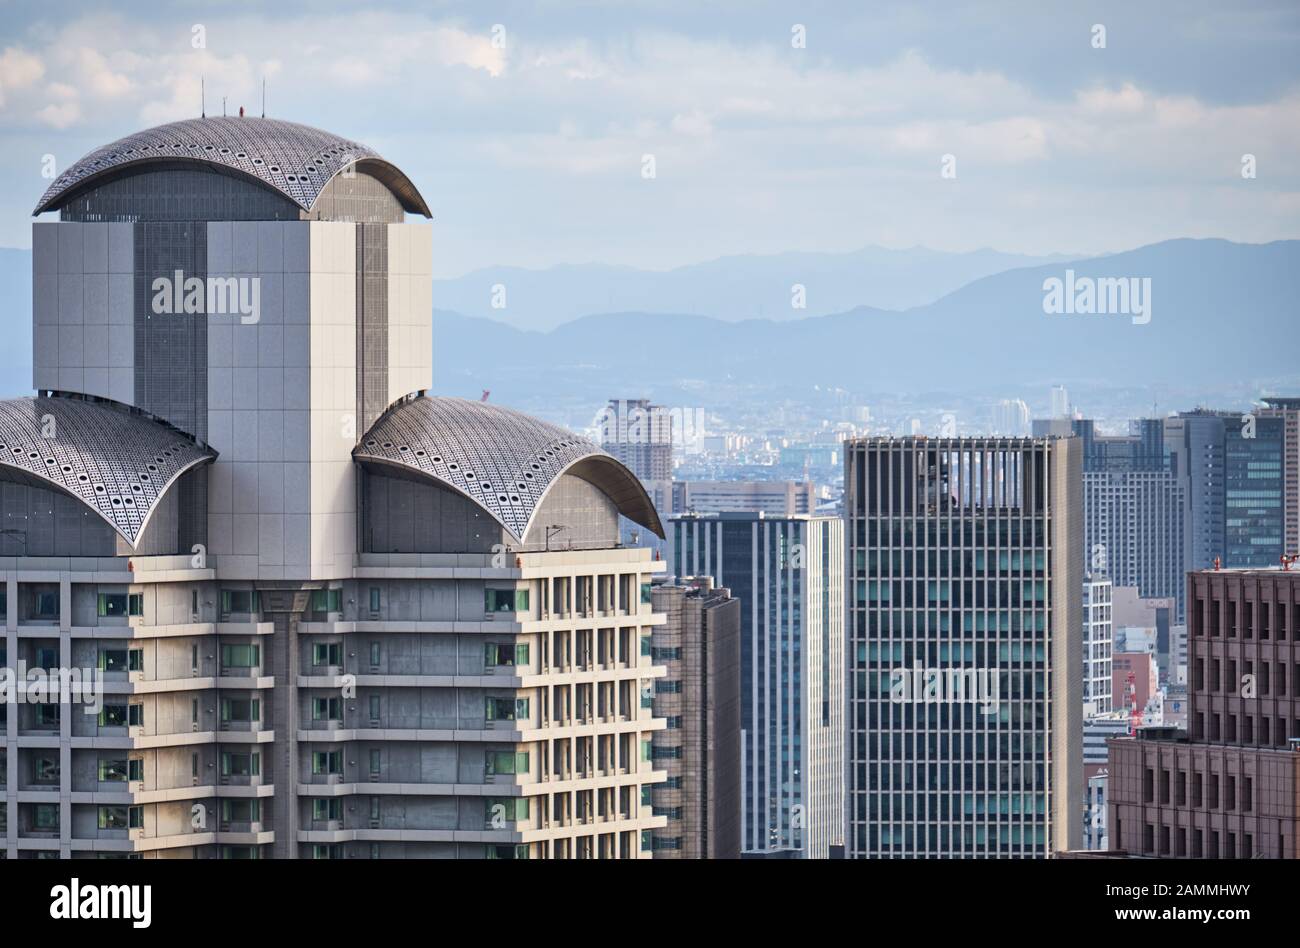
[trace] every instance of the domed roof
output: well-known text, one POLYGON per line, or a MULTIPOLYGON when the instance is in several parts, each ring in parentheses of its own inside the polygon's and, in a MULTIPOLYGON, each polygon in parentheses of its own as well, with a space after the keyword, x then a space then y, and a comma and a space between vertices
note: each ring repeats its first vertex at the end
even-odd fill
POLYGON ((588 440, 565 429, 517 411, 495 405, 447 397, 415 397, 398 404, 379 418, 352 454, 358 462, 396 468, 428 477, 470 498, 522 543, 533 517, 550 487, 564 474, 575 475, 597 486, 615 503, 620 513, 663 537, 661 521, 641 482, 623 464, 588 440))
POLYGON ((158 503, 185 471, 215 459, 216 453, 175 428, 114 402, 43 396, 0 400, 0 480, 13 480, 65 493, 82 503, 108 523, 127 542, 135 547, 158 503))
POLYGON ((229 170, 255 180, 284 195, 305 211, 310 211, 324 188, 335 175, 352 165, 382 181, 398 199, 406 211, 430 217, 429 207, 406 175, 367 146, 312 127, 280 120, 239 116, 198 118, 174 122, 137 132, 89 153, 57 177, 39 201, 33 215, 58 208, 80 190, 129 168, 149 163, 191 161, 229 170))

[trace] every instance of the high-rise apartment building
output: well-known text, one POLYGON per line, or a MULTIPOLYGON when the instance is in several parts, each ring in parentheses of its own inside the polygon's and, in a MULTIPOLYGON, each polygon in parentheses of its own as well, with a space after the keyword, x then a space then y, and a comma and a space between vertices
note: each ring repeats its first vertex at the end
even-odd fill
POLYGON ((1169 727, 1143 730, 1137 737, 1110 741, 1110 848, 1136 856, 1207 858, 1297 858, 1300 822, 1300 687, 1300 571, 1272 570, 1206 570, 1188 574, 1188 732, 1169 727))
POLYGON ((866 438, 846 443, 845 504, 848 541, 849 632, 847 852, 853 857, 1041 857, 1080 846, 1083 785, 1081 744, 1083 695, 1081 454, 1077 439, 911 438, 866 438))
POLYGON ((843 532, 840 518, 808 516, 768 517, 763 514, 723 513, 714 515, 680 515, 670 520, 670 570, 678 576, 710 575, 719 586, 728 587, 741 604, 742 852, 751 855, 798 855, 822 859, 842 840, 843 788, 843 646, 843 532))
POLYGON ((1111 666, 1113 643, 1112 628, 1112 584, 1106 576, 1087 574, 1083 584, 1083 690, 1084 712, 1086 716, 1105 714, 1111 710, 1111 666))
POLYGON ((1281 417, 1283 429, 1284 519, 1284 531, 1283 544, 1285 553, 1292 556, 1300 554, 1300 397, 1267 397, 1262 400, 1266 407, 1256 410, 1261 416, 1281 417))
POLYGON ((638 479, 614 458, 573 433, 501 407, 424 395, 431 382, 431 236, 406 214, 429 215, 424 199, 400 170, 363 145, 293 123, 240 116, 183 121, 140 132, 93 152, 57 177, 35 210, 60 215, 33 225, 34 397, 0 403, 0 608, 4 664, 98 674, 99 701, 3 704, 3 849, 6 856, 648 858, 663 818, 652 815, 652 735, 664 726, 641 697, 663 673, 647 654, 655 625, 650 582, 663 565, 617 541, 620 516, 663 536, 660 520, 638 479))
POLYGON ((1015 437, 1029 435, 1031 420, 1029 406, 1021 399, 1000 400, 995 406, 993 412, 993 428, 995 434, 1015 437))
POLYGON ((663 406, 652 405, 647 399, 611 399, 605 411, 601 425, 601 445, 603 449, 621 461, 644 481, 666 481, 672 478, 673 454, 673 414, 663 406))
POLYGON ((654 681, 653 711, 667 726, 653 737, 652 757, 667 776, 652 788, 653 811, 668 821, 653 834, 654 858, 709 859, 738 859, 741 851, 741 701, 740 603, 724 588, 714 588, 710 577, 683 577, 678 584, 656 584, 652 589, 653 610, 666 618, 652 633, 650 658, 665 668, 665 676, 654 681))

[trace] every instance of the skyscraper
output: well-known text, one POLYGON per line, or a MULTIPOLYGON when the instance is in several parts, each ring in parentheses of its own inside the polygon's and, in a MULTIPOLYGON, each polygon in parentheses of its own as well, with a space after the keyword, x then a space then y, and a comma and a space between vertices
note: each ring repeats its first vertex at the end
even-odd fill
POLYGON ((653 735, 652 756, 667 777, 651 789, 655 813, 666 818, 666 826, 653 832, 655 858, 710 859, 739 859, 741 850, 741 705, 740 603, 724 588, 714 588, 710 577, 684 577, 681 585, 657 584, 652 589, 653 610, 666 616, 664 624, 653 630, 650 660, 665 667, 665 677, 655 680, 654 712, 667 726, 653 735))
POLYGON ((1082 566, 1081 453, 1077 439, 913 438, 866 438, 847 442, 845 475, 850 601, 849 635, 847 852, 854 857, 1042 856, 1080 846, 1082 804, 1082 566))
MULTIPOLYGON (((1099 436, 1091 419, 1074 419, 1069 431, 1080 439, 1083 457, 1084 557, 1089 571, 1106 574, 1116 586, 1135 586, 1144 597, 1174 597, 1181 609, 1187 522, 1186 493, 1188 485, 1178 477, 1165 452, 1162 424, 1158 419, 1133 422, 1133 432, 1125 436, 1099 436)), ((1059 422, 1034 421, 1034 435, 1065 434, 1059 422)))
POLYGON ((717 584, 730 588, 741 604, 741 682, 743 801, 742 852, 754 855, 794 854, 823 859, 842 838, 843 788, 843 536, 840 518, 808 516, 768 517, 761 513, 724 513, 713 515, 680 515, 670 520, 670 570, 678 575, 711 575, 717 584))
POLYGON ((431 382, 430 234, 404 215, 429 215, 422 196, 398 168, 361 144, 290 122, 246 117, 192 119, 140 132, 91 153, 57 177, 35 210, 61 216, 33 226, 35 397, 0 402, 0 587, 4 661, 102 675, 102 707, 92 715, 65 700, 4 705, 4 845, 6 856, 650 858, 652 832, 666 822, 651 812, 652 734, 664 726, 641 697, 664 672, 647 655, 655 616, 649 586, 663 565, 617 541, 620 515, 664 535, 651 501, 631 471, 582 437, 502 407, 424 395, 431 382))
POLYGON ((1184 489, 1186 566, 1188 570, 1207 569, 1218 563, 1227 568, 1260 568, 1276 565, 1285 548, 1287 499, 1288 429, 1294 425, 1285 411, 1265 410, 1244 413, 1197 410, 1164 420, 1165 445, 1173 461, 1173 469, 1184 489))

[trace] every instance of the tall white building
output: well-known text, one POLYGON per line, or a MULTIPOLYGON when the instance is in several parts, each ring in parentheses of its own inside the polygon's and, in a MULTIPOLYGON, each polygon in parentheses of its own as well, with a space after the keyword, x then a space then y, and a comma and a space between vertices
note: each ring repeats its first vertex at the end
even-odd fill
POLYGON ((301 124, 239 116, 182 121, 140 132, 91 153, 55 179, 35 210, 59 216, 33 225, 34 397, 0 402, 0 608, 4 664, 98 673, 105 693, 95 714, 67 698, 2 705, 1 850, 10 858, 121 856, 160 858, 649 858, 656 827, 649 790, 665 776, 652 764, 653 682, 664 674, 651 658, 651 579, 664 565, 619 543, 620 515, 663 537, 662 524, 639 480, 619 461, 573 433, 498 406, 427 396, 432 374, 431 233, 405 215, 429 215, 424 199, 401 171, 367 147, 301 124))
POLYGON ((1112 710, 1111 660, 1113 647, 1112 628, 1112 585, 1108 576, 1088 574, 1083 582, 1083 697, 1085 717, 1107 713, 1112 710))

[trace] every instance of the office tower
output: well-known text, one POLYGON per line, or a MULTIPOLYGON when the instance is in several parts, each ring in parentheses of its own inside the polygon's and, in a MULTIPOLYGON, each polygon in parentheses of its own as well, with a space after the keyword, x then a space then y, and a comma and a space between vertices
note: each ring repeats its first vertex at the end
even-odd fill
POLYGON ((824 857, 842 839, 844 790, 843 775, 843 533, 840 518, 807 516, 769 517, 761 513, 724 513, 709 515, 680 515, 670 520, 670 571, 677 575, 710 575, 719 586, 728 587, 741 604, 742 850, 746 855, 824 857))
POLYGON ((1287 555, 1300 555, 1300 397, 1267 397, 1262 400, 1266 407, 1256 411, 1262 416, 1281 417, 1283 426, 1284 457, 1283 461, 1284 479, 1284 550, 1287 555))
POLYGON ((1164 441, 1185 492, 1187 569, 1192 570, 1211 568, 1217 563, 1226 568, 1261 568, 1277 565, 1284 550, 1287 506, 1288 432, 1295 424, 1286 411, 1260 410, 1246 413, 1199 410, 1165 419, 1164 441))
POLYGON ((1081 769, 1083 622, 1080 591, 1083 583, 1080 449, 1077 439, 919 438, 866 438, 846 443, 845 496, 850 572, 847 852, 854 857, 1044 856, 1080 846, 1083 779, 1081 769))
POLYGON ((1112 585, 1108 577, 1100 575, 1086 574, 1083 586, 1083 696, 1085 716, 1104 714, 1111 710, 1112 609, 1112 585))
MULTIPOLYGON (((1162 423, 1158 420, 1134 421, 1132 433, 1126 436, 1098 436, 1091 419, 1074 419, 1068 433, 1080 438, 1083 453, 1084 523, 1083 537, 1085 561, 1090 571, 1105 572, 1116 586, 1136 586, 1143 597, 1173 597, 1181 614, 1184 577, 1187 485, 1179 478, 1165 453, 1162 423)), ((1067 434, 1060 422, 1034 421, 1034 436, 1067 434)))
POLYGON ((1112 848, 1132 855, 1202 858, 1296 858, 1300 807, 1300 760, 1295 751, 1300 728, 1300 572, 1273 570, 1196 571, 1188 575, 1189 733, 1170 728, 1146 729, 1136 737, 1110 741, 1110 818, 1112 848))
POLYGON ((709 859, 739 859, 741 850, 741 701, 740 603, 724 588, 714 588, 710 577, 684 577, 679 585, 657 584, 651 589, 654 612, 665 616, 664 624, 653 629, 650 660, 665 667, 665 676, 654 683, 653 711, 667 726, 653 736, 652 756, 667 776, 651 790, 655 814, 667 818, 667 824, 653 833, 654 858, 709 859))
POLYGON ((767 515, 779 517, 797 514, 816 514, 817 490, 813 482, 775 481, 676 481, 672 483, 673 513, 762 512, 767 515))
POLYGON ((1072 413, 1067 389, 1063 386, 1052 386, 1050 393, 1050 418, 1059 419, 1069 418, 1072 413))
POLYGON ((363 145, 290 122, 233 116, 182 121, 138 133, 90 154, 58 177, 36 207, 60 220, 33 224, 35 397, 0 402, 0 588, 6 662, 103 672, 107 693, 98 714, 57 702, 4 708, 6 856, 650 858, 653 831, 651 737, 661 726, 639 696, 661 672, 644 654, 654 625, 650 581, 663 565, 617 543, 620 515, 662 536, 661 522, 635 476, 615 459, 574 434, 501 407, 423 395, 431 381, 430 233, 405 214, 429 215, 423 198, 402 172, 363 145))
POLYGON ((1030 413, 1028 405, 1022 399, 1000 400, 993 410, 993 423, 994 433, 1005 436, 1023 436, 1030 433, 1030 413))

